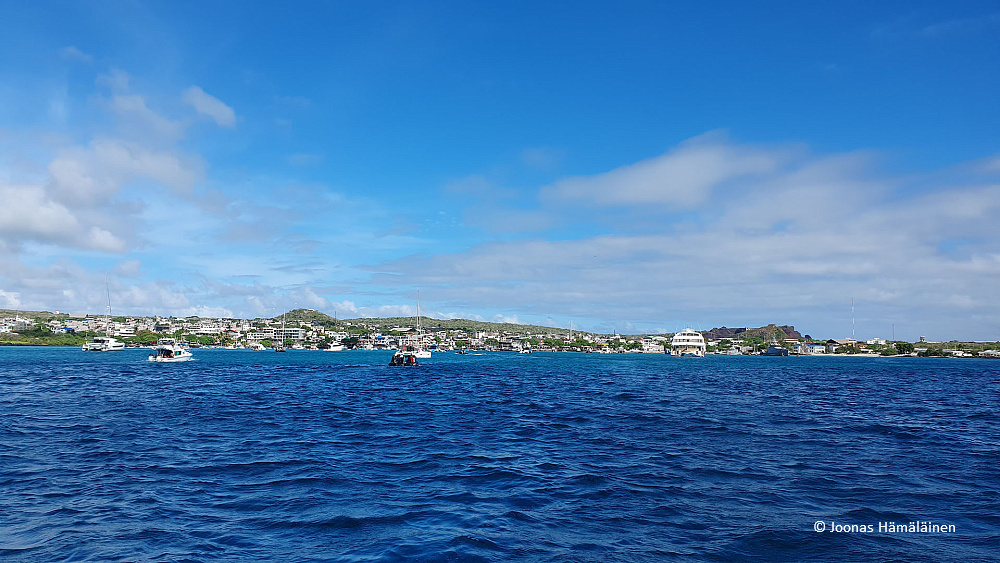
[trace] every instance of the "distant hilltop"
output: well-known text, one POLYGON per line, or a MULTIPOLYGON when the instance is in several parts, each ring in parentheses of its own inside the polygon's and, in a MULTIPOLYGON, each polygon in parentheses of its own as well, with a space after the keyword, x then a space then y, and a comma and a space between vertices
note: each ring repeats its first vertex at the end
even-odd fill
POLYGON ((768 341, 773 338, 780 340, 791 339, 800 340, 804 337, 790 325, 785 325, 779 326, 774 324, 770 324, 763 327, 755 328, 729 328, 725 327, 715 328, 702 333, 707 340, 718 340, 724 338, 731 338, 751 336, 756 336, 768 341))
MULTIPOLYGON (((497 330, 535 334, 544 334, 569 331, 564 327, 550 327, 535 325, 490 322, 465 319, 440 319, 423 316, 420 321, 422 327, 428 330, 439 329, 485 331, 497 330)), ((286 321, 300 321, 316 323, 327 326, 332 326, 336 323, 348 323, 356 325, 362 325, 376 329, 389 329, 397 327, 415 327, 417 323, 417 317, 369 317, 349 319, 336 319, 324 313, 310 309, 294 309, 285 314, 286 321)), ((283 316, 278 315, 270 320, 280 322, 283 316)), ((579 334, 592 334, 587 331, 575 330, 579 334)))

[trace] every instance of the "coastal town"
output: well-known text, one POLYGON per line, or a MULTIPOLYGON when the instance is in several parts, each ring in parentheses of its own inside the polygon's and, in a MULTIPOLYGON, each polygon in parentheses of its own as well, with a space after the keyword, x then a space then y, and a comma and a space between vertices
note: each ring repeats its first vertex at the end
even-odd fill
MULTIPOLYGON (((215 347, 262 350, 278 346, 303 350, 397 350, 407 346, 436 351, 473 350, 525 352, 570 351, 590 353, 669 353, 676 334, 608 335, 561 328, 483 322, 479 321, 424 319, 424 325, 418 317, 337 319, 310 309, 296 309, 281 316, 257 319, 148 317, 93 315, 71 315, 55 312, 0 311, 0 345, 80 345, 96 335, 109 335, 130 347, 151 346, 164 337, 174 338, 191 347, 215 347)), ((702 354, 745 355, 818 355, 923 356, 1000 358, 1000 344, 993 342, 929 342, 923 338, 914 343, 874 338, 865 340, 845 339, 818 339, 798 333, 793 327, 772 325, 756 328, 728 329, 724 327, 701 332, 689 331, 703 341, 702 354)))

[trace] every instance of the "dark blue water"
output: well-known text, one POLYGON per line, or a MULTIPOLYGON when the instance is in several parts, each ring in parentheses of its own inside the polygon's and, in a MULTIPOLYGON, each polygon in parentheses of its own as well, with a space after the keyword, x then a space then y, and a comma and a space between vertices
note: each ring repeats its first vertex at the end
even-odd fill
POLYGON ((717 561, 996 561, 1000 546, 1000 362, 983 360, 723 357, 673 359, 662 355, 531 354, 437 355, 417 368, 389 368, 387 352, 266 352, 197 350, 195 363, 149 365, 142 350, 102 354, 69 349, 1 348, 0 353, 0 559, 16 561, 204 561, 644 561, 677 559, 717 561), (954 524, 954 534, 878 533, 878 522, 954 524), (814 532, 814 523, 874 526, 876 532, 814 532))

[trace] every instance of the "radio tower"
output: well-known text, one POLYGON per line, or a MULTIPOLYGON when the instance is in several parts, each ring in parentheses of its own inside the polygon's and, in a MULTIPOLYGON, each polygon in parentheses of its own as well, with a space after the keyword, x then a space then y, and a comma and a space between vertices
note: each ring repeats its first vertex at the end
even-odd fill
POLYGON ((854 304, 854 300, 852 296, 852 312, 851 310, 852 316, 852 340, 856 340, 855 335, 855 321, 854 304))

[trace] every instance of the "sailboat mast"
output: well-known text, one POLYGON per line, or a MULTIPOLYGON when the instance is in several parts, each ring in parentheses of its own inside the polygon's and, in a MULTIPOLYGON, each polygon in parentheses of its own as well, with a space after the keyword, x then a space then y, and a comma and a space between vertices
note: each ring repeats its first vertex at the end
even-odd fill
POLYGON ((106 328, 106 334, 110 339, 111 335, 111 329, 110 325, 111 321, 111 309, 110 294, 107 275, 106 273, 106 285, 107 301, 106 328))

